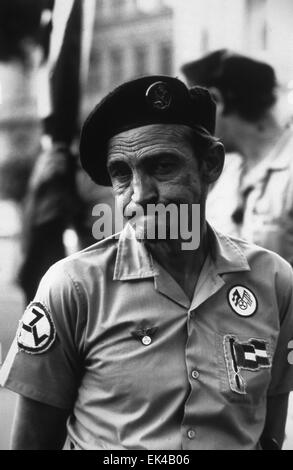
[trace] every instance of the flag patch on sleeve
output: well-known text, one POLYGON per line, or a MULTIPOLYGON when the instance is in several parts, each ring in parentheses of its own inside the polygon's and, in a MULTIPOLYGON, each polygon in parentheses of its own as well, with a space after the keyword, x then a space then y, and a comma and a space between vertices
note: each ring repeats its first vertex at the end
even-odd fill
POLYGON ((32 302, 25 311, 20 323, 17 336, 17 344, 20 350, 32 354, 40 354, 48 350, 54 343, 56 336, 56 329, 51 315, 47 307, 42 302, 32 302))

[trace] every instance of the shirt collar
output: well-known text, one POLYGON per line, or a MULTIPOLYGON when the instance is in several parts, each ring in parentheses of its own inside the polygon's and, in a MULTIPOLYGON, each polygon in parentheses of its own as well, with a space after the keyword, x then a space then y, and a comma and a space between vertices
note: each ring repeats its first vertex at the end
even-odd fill
POLYGON ((143 242, 138 241, 135 236, 135 232, 129 223, 126 225, 120 234, 113 278, 115 280, 125 280, 149 278, 158 275, 158 271, 154 268, 152 257, 146 248, 143 242))
POLYGON ((237 242, 221 233, 217 231, 208 224, 208 231, 210 251, 211 257, 214 263, 215 269, 218 274, 222 274, 232 272, 247 271, 251 270, 246 256, 237 243, 237 242))
POLYGON ((285 130, 276 145, 273 149, 271 154, 271 158, 269 158, 269 164, 268 168, 272 170, 281 170, 285 169, 290 165, 292 160, 293 142, 293 122, 291 118, 289 122, 285 127, 285 130))
POLYGON ((292 161, 293 143, 293 138, 291 142, 290 148, 286 146, 287 147, 282 150, 284 151, 281 151, 279 156, 273 160, 270 161, 267 167, 268 171, 273 171, 284 170, 290 166, 292 161))
POLYGON ((246 175, 244 177, 242 186, 242 190, 250 186, 253 186, 260 181, 266 180, 268 174, 272 171, 279 171, 286 170, 290 166, 292 161, 293 143, 293 127, 288 125, 282 135, 278 141, 274 146, 268 156, 260 163, 250 172, 246 175))
MULTIPOLYGON (((122 280, 141 279, 158 276, 159 270, 151 255, 146 248, 143 242, 138 241, 135 237, 134 229, 128 223, 121 233, 119 238, 113 280, 122 280)), ((221 274, 240 271, 249 271, 250 269, 247 259, 244 253, 240 248, 237 243, 230 238, 218 232, 208 225, 209 243, 211 251, 210 253, 217 273, 221 274)))

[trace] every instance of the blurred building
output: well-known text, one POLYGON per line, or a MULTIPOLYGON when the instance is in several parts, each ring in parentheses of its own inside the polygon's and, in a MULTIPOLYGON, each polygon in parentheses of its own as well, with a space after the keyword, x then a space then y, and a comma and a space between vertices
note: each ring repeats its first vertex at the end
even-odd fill
POLYGON ((31 132, 26 132, 26 128, 30 129, 35 127, 37 118, 37 103, 35 89, 35 78, 34 69, 25 69, 19 62, 12 62, 7 64, 0 63, 0 144, 1 148, 0 161, 3 161, 11 152, 11 146, 13 146, 10 139, 6 138, 13 133, 18 142, 21 141, 20 147, 24 152, 24 144, 23 140, 31 142, 32 136, 31 132))
POLYGON ((95 0, 95 7, 94 30, 90 57, 89 74, 83 106, 83 116, 87 113, 97 101, 114 87, 126 80, 146 74, 172 74, 173 70, 173 10, 162 0, 95 0))
POLYGON ((12 61, 6 63, 0 62, 0 172, 0 197, 11 198, 18 200, 22 198, 27 178, 34 158, 39 149, 40 132, 41 132, 37 109, 36 82, 35 67, 27 67, 17 61, 12 61))
POLYGON ((173 0, 175 33, 174 41, 175 45, 175 71, 178 71, 183 63, 194 59, 210 51, 225 47, 232 48, 242 53, 255 56, 268 61, 276 68, 279 78, 283 84, 289 83, 293 78, 293 30, 292 26, 293 10, 293 0, 173 0))

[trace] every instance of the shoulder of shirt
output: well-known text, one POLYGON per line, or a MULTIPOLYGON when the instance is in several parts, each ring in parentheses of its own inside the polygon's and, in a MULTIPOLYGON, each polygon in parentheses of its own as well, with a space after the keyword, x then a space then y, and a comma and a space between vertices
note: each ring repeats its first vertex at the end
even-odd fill
POLYGON ((116 257, 120 233, 117 233, 96 243, 57 262, 48 270, 47 274, 56 275, 65 271, 69 277, 74 281, 84 279, 87 272, 90 273, 93 269, 96 273, 103 272, 110 264, 114 265, 116 257))
POLYGON ((220 236, 224 237, 232 243, 237 246, 246 258, 251 269, 253 269, 255 265, 261 263, 265 263, 266 266, 270 266, 273 271, 280 273, 281 276, 289 278, 291 281, 293 278, 293 272, 292 267, 286 260, 276 253, 269 250, 258 245, 248 242, 243 239, 232 236, 225 235, 220 232, 220 236))
MULTIPOLYGON (((293 124, 290 125, 288 132, 289 130, 288 138, 284 146, 280 151, 278 157, 276 158, 277 166, 278 169, 278 163, 279 161, 284 162, 285 166, 290 174, 292 174, 293 172, 293 160, 292 156, 293 148, 293 124)), ((274 168, 274 163, 272 164, 273 168, 274 168)), ((292 182, 291 178, 290 181, 292 182)))
POLYGON ((271 251, 254 244, 248 242, 242 239, 220 234, 224 237, 237 248, 247 260, 250 270, 249 272, 252 278, 252 280, 257 279, 267 291, 275 292, 280 311, 280 316, 286 313, 291 302, 293 302, 293 271, 292 267, 287 261, 277 254, 271 251))

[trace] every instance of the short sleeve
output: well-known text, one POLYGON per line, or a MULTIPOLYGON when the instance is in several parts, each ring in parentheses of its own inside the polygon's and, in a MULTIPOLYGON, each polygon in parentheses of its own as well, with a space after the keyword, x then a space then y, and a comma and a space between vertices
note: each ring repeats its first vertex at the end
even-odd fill
POLYGON ((75 400, 81 372, 81 362, 78 344, 78 332, 81 327, 80 322, 81 301, 80 296, 74 282, 65 269, 65 261, 57 263, 46 273, 41 282, 34 300, 27 308, 20 323, 16 336, 0 372, 0 384, 5 387, 21 395, 52 406, 67 409, 71 408, 75 400))
POLYGON ((293 390, 293 365, 291 360, 290 362, 290 344, 293 339, 293 272, 291 267, 286 262, 285 270, 283 269, 278 286, 278 291, 280 302, 280 330, 272 366, 272 378, 268 392, 269 396, 288 393, 293 390))

